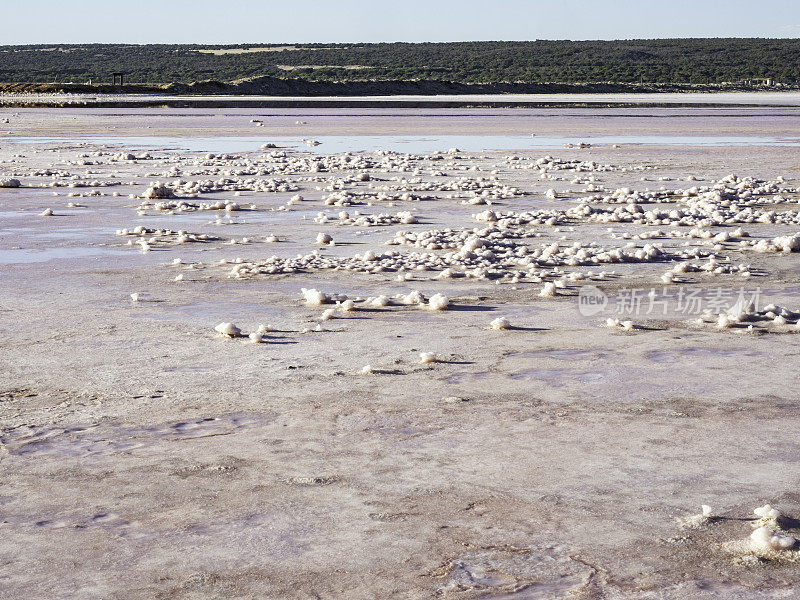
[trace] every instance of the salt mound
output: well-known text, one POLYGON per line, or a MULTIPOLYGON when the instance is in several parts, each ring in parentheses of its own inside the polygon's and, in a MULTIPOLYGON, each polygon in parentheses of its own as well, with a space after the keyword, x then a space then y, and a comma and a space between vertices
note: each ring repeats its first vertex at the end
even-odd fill
POLYGON ((556 288, 556 284, 552 282, 545 282, 543 287, 539 294, 540 297, 554 297, 557 295, 556 288))
POLYGON ((156 183, 146 190, 143 196, 147 199, 170 199, 175 197, 173 189, 165 185, 158 183, 156 183))
POLYGON ((438 362, 435 354, 430 352, 420 352, 419 355, 421 363, 426 364, 438 362))
POLYGON ((239 337, 241 334, 241 330, 233 324, 228 322, 224 322, 219 324, 215 327, 215 331, 221 335, 225 337, 231 337, 229 338, 239 337))
POLYGON ((385 307, 390 304, 390 300, 386 295, 381 295, 376 297, 367 299, 367 302, 370 306, 378 308, 385 307))
POLYGON ((752 249, 757 252, 763 253, 774 252, 792 253, 800 251, 800 234, 794 234, 796 235, 778 236, 770 240, 764 239, 757 242, 753 242, 752 249))
POLYGON ((0 178, 0 188, 18 188, 22 185, 19 180, 14 178, 0 178))
POLYGON ((424 296, 418 290, 414 290, 405 295, 401 295, 400 298, 401 302, 406 305, 420 305, 424 304, 425 300, 424 296))
POLYGON ((773 531, 768 527, 764 526, 758 528, 750 535, 749 539, 751 547, 756 551, 766 552, 775 551, 783 551, 792 549, 797 545, 798 540, 791 536, 778 532, 773 531))
POLYGON ((611 328, 618 328, 624 331, 632 331, 635 327, 632 321, 628 320, 622 321, 617 318, 607 318, 604 323, 606 327, 611 328))
POLYGON ((713 510, 711 506, 707 505, 701 505, 701 513, 678 520, 684 528, 685 527, 694 529, 699 528, 714 519, 713 510))
POLYGON ((428 302, 428 308, 432 310, 445 310, 449 305, 449 298, 442 294, 439 293, 432 295, 428 302))
POLYGON ((770 504, 766 504, 753 510, 753 513, 762 521, 771 521, 776 522, 781 516, 781 512, 774 508, 770 504))
POLYGON ((491 329, 496 330, 507 330, 511 328, 510 321, 505 317, 500 317, 491 321, 490 325, 491 329))
POLYGON ((783 515, 771 505, 767 504, 757 508, 753 511, 757 518, 752 524, 755 530, 745 539, 726 543, 722 546, 730 552, 737 554, 744 560, 753 560, 757 559, 795 562, 800 561, 799 540, 783 530, 779 521, 783 515))
POLYGON ((318 306, 325 304, 336 302, 339 303, 347 301, 347 296, 339 294, 330 295, 322 292, 314 288, 309 289, 305 288, 301 288, 305 303, 310 306, 318 306))
POLYGON ((306 304, 312 306, 316 306, 331 302, 330 296, 314 288, 310 289, 302 288, 301 291, 304 297, 306 304))

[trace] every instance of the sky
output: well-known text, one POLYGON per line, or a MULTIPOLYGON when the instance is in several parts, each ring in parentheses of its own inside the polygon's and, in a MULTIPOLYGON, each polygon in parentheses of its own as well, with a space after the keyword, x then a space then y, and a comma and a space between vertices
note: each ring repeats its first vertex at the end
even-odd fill
POLYGON ((1 0, 3 27, 0 44, 70 43, 195 43, 218 44, 303 42, 452 41, 560 39, 613 39, 683 37, 800 37, 800 0, 457 0, 395 0, 391 2, 350 0, 126 0, 1 0))

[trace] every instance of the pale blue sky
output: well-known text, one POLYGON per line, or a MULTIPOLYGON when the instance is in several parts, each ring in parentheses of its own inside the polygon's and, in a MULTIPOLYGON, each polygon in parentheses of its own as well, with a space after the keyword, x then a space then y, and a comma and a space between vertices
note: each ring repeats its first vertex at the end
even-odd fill
POLYGON ((602 39, 676 37, 800 37, 800 0, 544 0, 397 0, 392 2, 349 0, 309 0, 305 1, 243 0, 3 0, 1 44, 92 42, 161 43, 334 42, 572 39, 602 39))

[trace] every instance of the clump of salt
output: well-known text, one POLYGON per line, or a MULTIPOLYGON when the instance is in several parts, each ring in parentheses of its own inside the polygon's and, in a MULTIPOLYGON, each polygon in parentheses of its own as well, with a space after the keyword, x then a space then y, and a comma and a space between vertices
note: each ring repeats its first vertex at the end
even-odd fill
POLYGON ((624 331, 631 331, 635 329, 635 326, 632 321, 628 320, 622 321, 617 318, 607 318, 604 323, 605 326, 609 328, 616 328, 621 329, 624 331))
POLYGON ((753 549, 757 551, 781 551, 790 550, 796 546, 799 541, 795 538, 780 532, 776 532, 766 526, 762 526, 753 531, 749 538, 750 544, 753 549))
POLYGON ((711 506, 707 505, 701 505, 701 513, 682 519, 680 521, 684 527, 691 528, 699 528, 715 518, 713 514, 713 510, 711 506))
POLYGON ((233 324, 229 322, 224 322, 219 324, 215 327, 215 331, 224 337, 232 338, 241 336, 241 330, 233 324))
POLYGON ((776 522, 781 516, 781 512, 774 508, 770 504, 766 504, 762 506, 757 508, 753 512, 760 520, 765 521, 769 521, 776 522))
POLYGON ((424 304, 425 300, 423 295, 419 291, 415 290, 405 295, 401 295, 400 299, 403 304, 408 305, 419 305, 424 304))
POLYGON ((539 294, 540 297, 554 297, 557 295, 556 288, 556 284, 552 282, 545 282, 543 287, 539 294))
POLYGON ((506 330, 511 329, 511 325, 509 319, 505 317, 499 317, 491 321, 490 325, 491 329, 496 330, 506 330))
POLYGON ((420 352, 419 355, 421 363, 426 364, 438 362, 435 354, 431 352, 420 352))
POLYGON ((445 310, 449 305, 449 298, 441 293, 437 293, 430 297, 427 307, 432 310, 445 310))
POLYGON ((155 183, 147 189, 143 195, 144 198, 149 199, 170 199, 175 197, 173 189, 159 183, 155 183))
POLYGON ((385 307, 390 304, 390 300, 386 295, 381 295, 376 297, 367 299, 367 302, 370 306, 378 308, 385 307))
POLYGON ((301 288, 301 291, 304 297, 305 303, 310 306, 317 306, 331 302, 330 297, 326 294, 314 288, 309 289, 305 288, 301 288))

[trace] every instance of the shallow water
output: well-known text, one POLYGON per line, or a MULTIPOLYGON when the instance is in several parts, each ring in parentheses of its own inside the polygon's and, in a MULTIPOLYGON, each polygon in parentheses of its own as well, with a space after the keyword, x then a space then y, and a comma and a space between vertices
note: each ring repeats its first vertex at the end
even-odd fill
POLYGON ((130 254, 130 250, 123 250, 107 248, 89 247, 57 247, 53 248, 38 248, 34 249, 28 248, 0 249, 0 265, 26 264, 44 262, 61 259, 82 258, 115 255, 130 254))
POLYGON ((456 148, 468 152, 507 150, 512 151, 559 149, 569 144, 589 143, 593 145, 653 145, 715 147, 726 146, 779 146, 800 147, 800 139, 769 136, 689 136, 629 135, 568 137, 564 136, 538 136, 530 135, 461 135, 427 136, 390 135, 316 136, 312 138, 321 144, 312 148, 297 137, 246 136, 212 137, 160 137, 128 136, 71 138, 65 137, 11 137, 4 140, 6 144, 20 143, 49 145, 58 144, 86 144, 107 146, 130 150, 149 150, 227 153, 270 151, 261 149, 262 144, 273 143, 282 148, 307 151, 316 154, 386 150, 408 153, 422 153, 440 151, 456 148))

